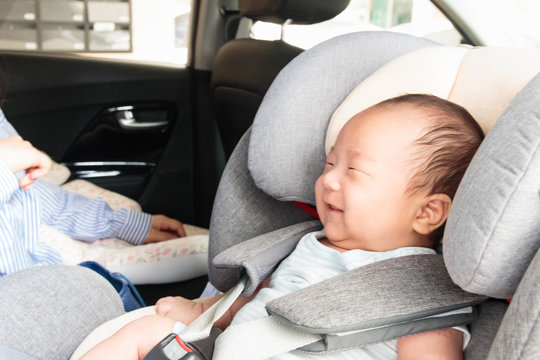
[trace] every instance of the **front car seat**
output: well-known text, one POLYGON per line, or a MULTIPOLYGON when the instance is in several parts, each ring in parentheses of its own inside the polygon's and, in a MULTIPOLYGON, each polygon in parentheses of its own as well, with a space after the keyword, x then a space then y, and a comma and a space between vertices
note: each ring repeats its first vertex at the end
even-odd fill
MULTIPOLYGON (((271 41, 242 38, 228 41, 218 50, 214 61, 211 84, 213 106, 226 156, 229 157, 240 138, 252 123, 258 108, 266 92, 281 69, 303 50, 281 40, 271 41)), ((289 1, 267 0, 239 0, 239 14, 254 21, 265 21, 283 25, 287 21, 296 24, 311 24, 324 21, 334 17, 346 8, 350 0, 335 0, 331 1, 319 0, 295 0, 289 1)))

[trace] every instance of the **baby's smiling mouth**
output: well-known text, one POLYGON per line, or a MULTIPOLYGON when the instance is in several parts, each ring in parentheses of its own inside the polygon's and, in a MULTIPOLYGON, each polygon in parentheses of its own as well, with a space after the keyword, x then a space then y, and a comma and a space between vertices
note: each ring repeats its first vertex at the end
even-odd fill
POLYGON ((327 204, 329 210, 332 211, 342 212, 344 211, 330 204, 327 204))

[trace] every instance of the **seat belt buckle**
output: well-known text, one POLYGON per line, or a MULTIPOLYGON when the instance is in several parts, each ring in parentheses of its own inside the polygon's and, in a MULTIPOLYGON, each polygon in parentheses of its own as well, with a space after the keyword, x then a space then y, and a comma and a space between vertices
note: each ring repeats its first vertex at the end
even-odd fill
POLYGON ((171 333, 157 344, 144 358, 143 360, 206 360, 204 356, 199 351, 185 343, 176 333, 171 333))

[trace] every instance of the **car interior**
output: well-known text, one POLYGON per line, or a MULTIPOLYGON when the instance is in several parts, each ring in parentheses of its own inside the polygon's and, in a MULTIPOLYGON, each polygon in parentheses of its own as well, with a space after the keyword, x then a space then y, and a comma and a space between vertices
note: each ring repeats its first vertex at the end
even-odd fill
MULTIPOLYGON (((325 145, 330 147, 344 123, 354 114, 383 99, 406 93, 430 93, 466 107, 487 135, 459 189, 446 227, 441 253, 359 269, 279 299, 266 306, 270 317, 301 334, 309 334, 309 342, 293 347, 321 354, 363 344, 470 322, 471 340, 464 353, 464 359, 535 359, 540 352, 538 275, 540 260, 535 255, 540 245, 539 150, 540 52, 538 48, 497 48, 478 43, 462 24, 456 23, 464 38, 462 46, 447 46, 419 37, 388 32, 361 32, 338 36, 306 51, 283 41, 246 39, 244 25, 261 20, 277 23, 314 24, 337 16, 350 1, 205 0, 193 1, 189 63, 183 68, 97 59, 57 53, 25 53, 1 50, 0 68, 8 91, 1 109, 22 136, 68 169, 67 182, 83 178, 102 189, 130 198, 145 212, 163 214, 209 231, 208 275, 196 272, 186 280, 136 285, 148 305, 169 294, 197 299, 209 281, 223 293, 243 282, 242 294, 248 296, 292 250, 303 234, 321 227, 312 213, 314 202, 313 186, 324 165, 325 145), (473 306, 474 312, 458 312, 473 306), (459 311, 449 316, 439 316, 450 311, 459 311)), ((236 343, 224 340, 209 351, 215 359, 253 359, 274 356, 260 351, 262 344, 254 340, 243 355, 235 352, 236 343)), ((280 340, 280 333, 267 336, 280 340)))

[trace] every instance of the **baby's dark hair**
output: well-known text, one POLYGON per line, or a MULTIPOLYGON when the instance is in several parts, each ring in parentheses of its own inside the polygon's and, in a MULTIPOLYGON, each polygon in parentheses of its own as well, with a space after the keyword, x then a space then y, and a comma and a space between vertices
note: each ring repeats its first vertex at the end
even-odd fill
MULTIPOLYGON (((419 138, 415 140, 413 144, 416 148, 415 157, 412 162, 414 173, 411 179, 408 190, 412 192, 421 191, 426 191, 430 194, 443 193, 453 199, 459 184, 468 166, 484 137, 482 129, 467 110, 454 103, 432 95, 422 94, 409 94, 385 100, 374 107, 380 107, 404 105, 408 105, 424 114, 427 124, 425 133, 419 138)), ((441 227, 429 238, 438 238, 442 235, 443 227, 441 227)))

